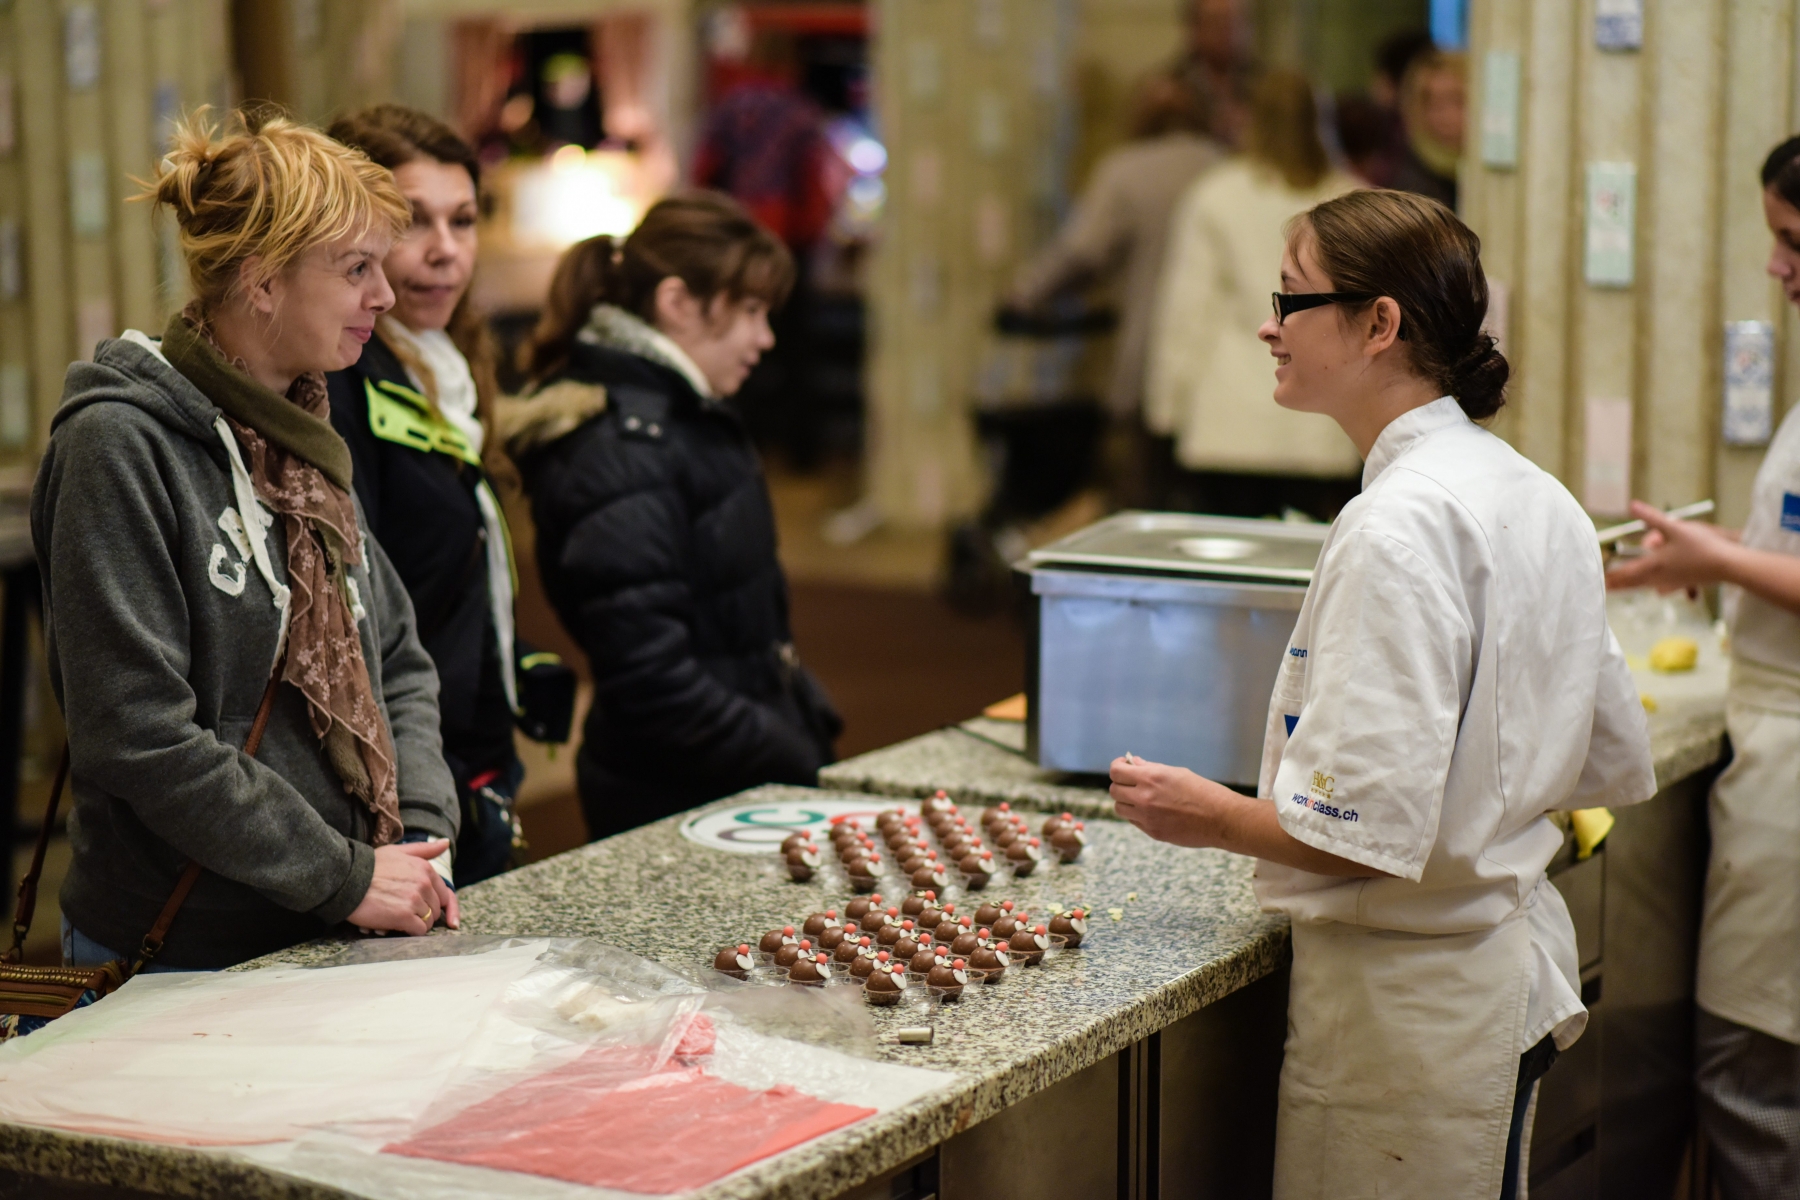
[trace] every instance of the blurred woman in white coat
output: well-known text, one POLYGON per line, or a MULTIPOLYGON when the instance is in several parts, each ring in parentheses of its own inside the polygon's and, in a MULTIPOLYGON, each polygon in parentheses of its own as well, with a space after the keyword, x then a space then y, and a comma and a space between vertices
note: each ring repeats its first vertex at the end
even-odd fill
MULTIPOLYGON (((1151 329, 1144 421, 1152 432, 1173 439, 1176 462, 1187 470, 1243 476, 1352 480, 1360 464, 1353 444, 1335 427, 1267 403, 1268 355, 1257 334, 1267 310, 1271 267, 1282 255, 1284 225, 1297 214, 1358 186, 1354 179, 1331 168, 1317 131, 1317 115, 1309 82, 1295 71, 1275 70, 1264 75, 1254 89, 1247 152, 1213 168, 1195 182, 1178 203, 1170 234, 1170 249, 1151 329)), ((1204 487, 1206 510, 1257 517, 1268 504, 1251 495, 1238 502, 1234 492, 1267 492, 1250 481, 1230 480, 1222 487, 1204 487)), ((1353 481, 1342 495, 1355 494, 1353 481)))

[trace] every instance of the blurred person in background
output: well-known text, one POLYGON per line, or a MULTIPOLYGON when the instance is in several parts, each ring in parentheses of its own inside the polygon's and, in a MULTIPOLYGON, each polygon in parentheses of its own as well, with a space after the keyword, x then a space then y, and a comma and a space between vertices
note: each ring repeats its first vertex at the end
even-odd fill
POLYGON ((1400 105, 1403 79, 1414 60, 1433 51, 1431 35, 1423 29, 1409 29, 1391 35, 1382 41, 1375 52, 1374 72, 1367 93, 1345 93, 1336 98, 1336 120, 1339 139, 1351 169, 1363 180, 1375 187, 1390 187, 1407 154, 1407 138, 1400 105))
POLYGON ((1360 460, 1351 442, 1335 427, 1263 402, 1269 357, 1257 331, 1267 317, 1272 286, 1268 265, 1281 259, 1286 223, 1297 214, 1356 187, 1356 180, 1331 168, 1317 129, 1317 114, 1310 83, 1296 71, 1268 71, 1254 87, 1246 151, 1202 174, 1179 200, 1170 229, 1169 251, 1151 325, 1144 423, 1172 449, 1177 465, 1169 485, 1171 506, 1225 515, 1266 516, 1291 507, 1328 519, 1356 492, 1360 460))
POLYGON ((479 168, 473 149, 439 120, 404 106, 384 103, 340 119, 328 129, 331 136, 389 169, 411 208, 411 221, 382 264, 396 297, 354 366, 327 375, 333 424, 350 448, 357 492, 371 533, 388 553, 412 600, 421 641, 437 667, 444 757, 456 782, 463 819, 454 857, 455 881, 462 887, 505 871, 513 854, 516 831, 512 807, 523 772, 514 748, 513 715, 515 708, 513 589, 507 537, 500 508, 482 465, 494 392, 494 357, 489 333, 466 299, 475 263, 479 168))
POLYGON ((1431 197, 1455 210, 1457 199, 1457 169, 1464 143, 1467 101, 1466 60, 1460 53, 1432 51, 1416 57, 1406 71, 1401 90, 1401 114, 1406 136, 1406 149, 1387 186, 1431 197))
POLYGON ((1129 142, 1103 155, 1073 213, 1051 243, 1020 270, 1005 302, 1008 308, 1028 312, 1040 309, 1066 293, 1097 283, 1118 281, 1121 322, 1106 400, 1119 451, 1107 456, 1121 468, 1115 471, 1117 499, 1131 507, 1153 502, 1144 491, 1145 439, 1140 415, 1150 324, 1167 249, 1170 218, 1177 199, 1200 174, 1222 158, 1225 148, 1206 132, 1210 125, 1204 99, 1181 77, 1157 75, 1142 86, 1129 142))
POLYGON ((691 191, 658 201, 628 238, 594 237, 570 247, 557 267, 546 308, 526 352, 527 396, 502 406, 499 428, 532 502, 543 583, 562 622, 589 657, 595 690, 576 769, 589 836, 597 839, 762 783, 814 784, 843 724, 819 684, 799 662, 789 624, 787 583, 777 558, 774 516, 757 455, 729 400, 774 342, 767 316, 788 294, 795 266, 785 246, 728 196, 691 191))
POLYGON ((797 467, 809 468, 817 457, 816 416, 809 380, 808 324, 812 305, 807 275, 813 252, 826 231, 835 207, 829 184, 831 152, 820 108, 799 89, 799 51, 794 36, 785 30, 761 29, 753 37, 748 61, 749 77, 726 92, 706 117, 692 175, 695 186, 727 193, 745 207, 754 219, 784 242, 797 265, 792 291, 781 310, 770 315, 776 346, 762 359, 738 396, 738 405, 755 436, 779 443, 797 467))
POLYGON ((1208 115, 1208 132, 1218 141, 1234 149, 1241 147, 1248 120, 1248 101, 1254 53, 1252 30, 1241 0, 1189 0, 1184 11, 1186 46, 1171 72, 1201 98, 1208 115))

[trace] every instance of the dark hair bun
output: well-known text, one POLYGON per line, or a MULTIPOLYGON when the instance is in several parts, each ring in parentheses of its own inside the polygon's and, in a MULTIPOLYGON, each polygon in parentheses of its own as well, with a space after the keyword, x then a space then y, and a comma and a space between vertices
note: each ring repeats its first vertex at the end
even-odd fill
POLYGON ((1452 368, 1451 391, 1466 414, 1473 420, 1479 421, 1493 416, 1505 404, 1504 393, 1510 374, 1510 365, 1498 349, 1496 339, 1489 334, 1479 333, 1473 346, 1452 368))

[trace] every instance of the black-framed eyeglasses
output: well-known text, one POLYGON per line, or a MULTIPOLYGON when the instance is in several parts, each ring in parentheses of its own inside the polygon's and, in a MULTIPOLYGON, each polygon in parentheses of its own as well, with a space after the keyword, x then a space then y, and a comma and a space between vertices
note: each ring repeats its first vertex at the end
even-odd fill
POLYGON ((1289 293, 1273 292, 1272 297, 1273 309, 1278 325, 1284 323, 1286 316, 1300 311, 1335 303, 1356 303, 1377 299, 1374 294, 1349 292, 1317 293, 1289 293))

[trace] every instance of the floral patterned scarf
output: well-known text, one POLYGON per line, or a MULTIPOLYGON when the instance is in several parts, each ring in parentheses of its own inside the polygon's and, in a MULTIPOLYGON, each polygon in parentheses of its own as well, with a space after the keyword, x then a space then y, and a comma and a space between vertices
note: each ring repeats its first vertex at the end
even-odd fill
POLYGON ((300 690, 306 699, 312 728, 346 791, 358 797, 371 811, 374 846, 399 842, 404 832, 399 813, 395 757, 390 734, 374 695, 356 624, 361 604, 349 569, 363 563, 362 539, 350 490, 350 461, 347 447, 329 424, 329 399, 322 374, 300 376, 283 398, 252 379, 243 360, 229 360, 195 304, 170 321, 161 346, 169 363, 221 408, 244 456, 257 497, 283 520, 287 545, 286 567, 291 595, 283 679, 300 690))

